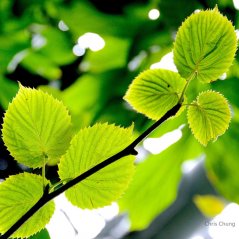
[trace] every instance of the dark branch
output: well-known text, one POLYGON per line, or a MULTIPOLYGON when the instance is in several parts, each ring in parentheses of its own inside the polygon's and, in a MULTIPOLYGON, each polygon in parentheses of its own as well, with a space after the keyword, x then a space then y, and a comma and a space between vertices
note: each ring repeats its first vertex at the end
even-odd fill
POLYGON ((96 165, 87 171, 70 181, 65 184, 56 190, 48 194, 48 189, 44 191, 43 195, 35 205, 30 209, 5 233, 0 237, 0 239, 7 239, 19 228, 36 212, 43 206, 48 202, 65 191, 70 188, 92 175, 102 169, 121 158, 130 155, 137 155, 137 151, 135 150, 135 146, 136 146, 153 131, 161 124, 166 120, 177 113, 181 106, 181 104, 178 104, 170 110, 161 118, 134 140, 131 144, 121 151, 102 162, 96 165))

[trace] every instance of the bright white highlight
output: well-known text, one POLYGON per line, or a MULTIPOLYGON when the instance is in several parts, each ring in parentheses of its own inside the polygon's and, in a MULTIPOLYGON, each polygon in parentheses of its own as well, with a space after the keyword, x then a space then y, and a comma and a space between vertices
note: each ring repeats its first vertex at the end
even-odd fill
POLYGON ((158 154, 167 148, 171 145, 178 141, 182 136, 182 132, 181 129, 185 126, 183 125, 182 125, 177 129, 167 133, 162 136, 158 138, 147 138, 143 143, 144 148, 153 154, 158 154))
POLYGON ((224 73, 218 78, 221 80, 225 80, 227 78, 227 74, 225 73, 224 73))
POLYGON ((112 219, 116 216, 117 216, 119 212, 119 208, 118 204, 113 202, 110 206, 105 206, 105 207, 94 210, 96 212, 101 216, 107 221, 113 220, 112 219))
POLYGON ((128 69, 131 71, 133 71, 137 69, 145 58, 147 57, 147 55, 145 51, 142 51, 132 59, 128 64, 128 69))
POLYGON ((203 155, 198 158, 193 160, 189 160, 185 161, 182 165, 182 171, 184 174, 188 174, 192 173, 193 170, 196 169, 199 164, 203 161, 205 156, 203 155))
POLYGON ((196 235, 189 238, 190 239, 203 239, 205 238, 199 235, 196 235))
POLYGON ((75 239, 91 239, 96 237, 104 227, 107 221, 112 219, 118 214, 119 210, 118 206, 115 202, 110 206, 105 207, 100 209, 92 210, 83 210, 74 206, 66 199, 64 195, 61 195, 54 199, 56 205, 56 209, 54 214, 50 222, 46 227, 50 235, 51 239, 64 239, 68 238, 75 239))
POLYGON ((66 25, 64 21, 60 20, 58 24, 58 28, 62 31, 68 31, 69 29, 70 28, 66 25))
POLYGON ((151 9, 148 14, 149 19, 153 20, 157 20, 159 18, 160 14, 159 10, 157 9, 151 9))
POLYGON ((233 0, 233 3, 236 10, 239 10, 239 0, 233 0))
POLYGON ((83 56, 85 53, 85 49, 80 47, 78 44, 74 46, 73 49, 73 53, 77 56, 83 56))
POLYGON ((193 12, 196 13, 198 13, 202 10, 198 9, 197 9, 193 12))
POLYGON ((227 238, 234 239, 238 239, 239 237, 239 216, 238 218, 239 212, 239 205, 233 203, 228 204, 223 211, 211 221, 205 221, 205 226, 209 227, 208 228, 209 235, 214 239, 223 239, 227 238))
POLYGON ((174 63, 173 58, 173 52, 171 52, 162 57, 160 61, 151 65, 150 68, 151 69, 167 69, 175 72, 179 72, 178 71, 174 63))
POLYGON ((239 39, 239 29, 236 29, 235 31, 237 39, 238 41, 239 39))
POLYGON ((12 58, 12 59, 9 63, 7 67, 7 69, 9 72, 13 72, 16 68, 18 65, 24 58, 29 52, 28 50, 24 50, 19 52, 12 58))
POLYGON ((34 34, 31 41, 32 48, 36 49, 40 49, 41 48, 45 45, 46 45, 47 41, 46 38, 39 34, 34 34))
POLYGON ((88 32, 78 38, 78 43, 79 47, 84 48, 82 49, 86 49, 88 48, 93 51, 98 51, 105 47, 105 43, 104 39, 97 34, 95 33, 88 32))

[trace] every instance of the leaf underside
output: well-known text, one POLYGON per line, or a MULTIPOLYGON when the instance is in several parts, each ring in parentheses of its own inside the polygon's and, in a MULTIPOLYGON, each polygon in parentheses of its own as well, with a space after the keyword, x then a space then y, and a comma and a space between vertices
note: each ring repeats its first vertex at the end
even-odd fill
POLYGON ((177 34, 174 46, 174 61, 181 76, 187 79, 194 73, 201 82, 206 83, 217 80, 223 73, 225 73, 232 64, 237 47, 237 40, 234 27, 230 21, 225 17, 216 9, 203 11, 193 14, 184 21, 177 34))
POLYGON ((146 115, 148 117, 152 119, 157 120, 162 117, 165 113, 178 103, 182 91, 186 83, 185 79, 181 78, 179 74, 168 70, 160 69, 154 69, 150 70, 143 71, 139 76, 137 76, 134 80, 130 86, 124 98, 135 110, 146 115))
MULTIPOLYGON (((24 173, 12 176, 11 176, 5 181, 0 184, 0 233, 4 233, 25 213, 40 199, 43 193, 42 177, 34 174, 27 173, 24 173)), ((53 200, 44 206, 37 212, 18 229, 12 236, 17 237, 23 238, 28 237, 34 234, 43 229, 50 219, 54 211, 55 208, 53 200)))
POLYGON ((9 106, 5 114, 3 124, 2 133, 4 142, 13 157, 19 162, 33 168, 42 167, 44 160, 49 161, 57 161, 65 152, 69 145, 71 137, 71 119, 64 105, 53 97, 39 90, 27 88, 20 86, 20 89, 17 95, 9 106))
MULTIPOLYGON (((74 137, 66 154, 61 158, 59 166, 59 175, 62 180, 69 178, 74 178, 101 162, 120 151, 130 144, 132 139, 132 127, 124 129, 114 125, 102 124, 97 124, 91 127, 83 129, 74 137)), ((127 156, 107 166, 66 191, 66 196, 71 203, 81 208, 98 208, 109 204, 120 197, 127 187, 134 171, 133 156, 127 156)))
POLYGON ((201 93, 197 98, 197 100, 192 103, 188 110, 188 119, 189 125, 195 137, 202 145, 206 146, 210 140, 216 140, 218 136, 222 135, 227 129, 229 125, 231 117, 230 109, 227 100, 220 93, 213 91, 207 91, 201 93))

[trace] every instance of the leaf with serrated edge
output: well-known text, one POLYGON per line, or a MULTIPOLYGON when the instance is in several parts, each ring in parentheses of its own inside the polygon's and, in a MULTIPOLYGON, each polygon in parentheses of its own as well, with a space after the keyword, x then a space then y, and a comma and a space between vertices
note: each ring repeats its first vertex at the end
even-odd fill
MULTIPOLYGON (((43 193, 42 177, 38 175, 27 173, 24 173, 12 176, 11 176, 4 181, 0 185, 0 233, 4 233, 24 214, 40 199, 43 193)), ((28 237, 34 234, 43 229, 50 219, 53 214, 55 208, 53 200, 44 206, 37 212, 18 229, 11 237, 18 237, 23 238, 28 237)))
POLYGON ((195 137, 202 145, 206 146, 210 140, 216 140, 218 136, 222 135, 227 129, 229 125, 231 117, 230 109, 227 101, 224 96, 217 92, 213 91, 207 91, 201 93, 193 103, 189 105, 188 114, 187 113, 189 125, 195 137))
POLYGON ((200 81, 206 83, 217 80, 219 76, 226 72, 231 65, 232 64, 237 47, 237 40, 234 27, 230 21, 219 12, 217 8, 210 10, 202 11, 193 14, 184 21, 177 34, 174 46, 174 61, 181 76, 188 79, 194 73, 200 81))
POLYGON ((6 112, 3 120, 2 131, 3 141, 13 157, 19 162, 33 168, 42 167, 44 160, 44 156, 46 161, 57 161, 66 151, 69 146, 69 144, 71 137, 71 120, 67 110, 63 104, 63 103, 55 99, 51 96, 39 90, 24 87, 20 85, 20 90, 9 106, 6 112))
POLYGON ((143 72, 138 76, 134 80, 130 86, 124 98, 135 110, 146 115, 148 117, 152 119, 157 120, 161 118, 165 113, 178 103, 180 97, 183 89, 186 83, 185 79, 182 78, 178 73, 167 70, 161 69, 153 69, 151 70, 147 70, 143 72))
MULTIPOLYGON (((91 127, 82 129, 73 139, 67 153, 61 158, 59 166, 59 175, 62 180, 69 178, 74 178, 79 175, 123 149, 131 143, 133 125, 129 128, 123 128, 114 125, 110 125, 106 124, 97 124, 91 127)), ((66 196, 71 203, 81 208, 96 208, 104 206, 119 198, 127 187, 134 171, 133 160, 134 162, 134 156, 126 156, 102 169, 75 186, 66 191, 66 196)))

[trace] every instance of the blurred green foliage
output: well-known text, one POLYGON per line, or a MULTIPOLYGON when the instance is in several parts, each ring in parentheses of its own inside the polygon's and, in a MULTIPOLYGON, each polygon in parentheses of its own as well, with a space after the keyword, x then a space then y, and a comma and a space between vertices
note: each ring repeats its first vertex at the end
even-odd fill
MULTIPOLYGON (((62 101, 68 108, 73 119, 75 130, 99 122, 108 122, 123 126, 128 126, 135 121, 135 134, 139 134, 153 122, 134 112, 122 99, 131 81, 143 70, 147 69, 154 63, 159 62, 164 55, 171 51, 176 31, 182 21, 196 9, 212 8, 217 4, 220 11, 232 21, 239 28, 239 13, 234 7, 232 1, 228 0, 211 1, 207 0, 196 1, 150 0, 91 1, 81 0, 0 0, 0 104, 2 114, 17 91, 19 80, 24 86, 37 87, 50 93, 62 101), (89 49, 81 56, 75 56, 72 50, 77 43, 78 38, 88 32, 99 34, 105 40, 105 47, 101 50, 94 52, 89 49), (155 21, 149 19, 148 13, 151 8, 158 8, 161 16, 155 21)), ((233 116, 229 131, 216 142, 209 144, 207 149, 202 148, 188 133, 187 124, 183 133, 183 138, 161 154, 149 156, 137 167, 135 179, 125 196, 120 203, 123 209, 129 212, 132 223, 134 229, 145 228, 155 216, 165 210, 174 200, 177 194, 177 187, 181 178, 181 165, 185 160, 197 158, 202 155, 206 155, 206 167, 209 178, 217 190, 227 199, 239 203, 239 181, 237 174, 239 167, 238 155, 239 151, 238 145, 239 137, 238 127, 239 117, 238 81, 239 71, 238 56, 227 75, 227 80, 214 82, 210 85, 200 85, 195 81, 190 87, 189 100, 193 99, 202 88, 211 88, 221 92, 229 99, 233 116), (139 194, 134 198, 135 192, 141 190, 139 194)), ((174 120, 170 119, 154 132, 153 137, 158 137, 169 131, 173 130, 185 122, 182 116, 174 120)), ((9 163, 8 167, 0 172, 3 179, 20 168, 16 169, 17 165, 9 163)), ((6 158, 11 161, 3 145, 1 145, 1 158, 6 158)))

